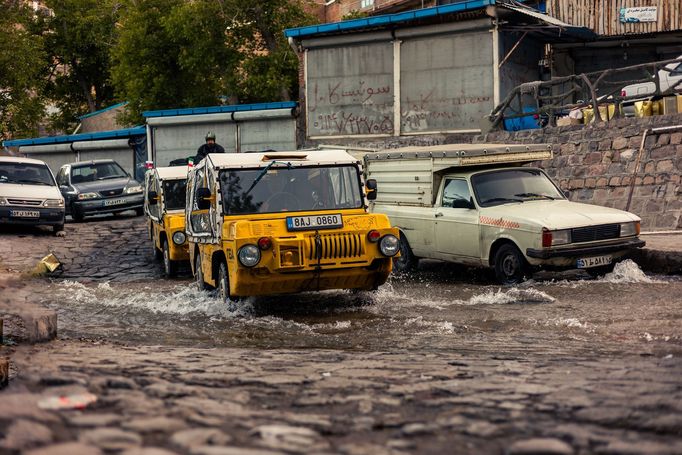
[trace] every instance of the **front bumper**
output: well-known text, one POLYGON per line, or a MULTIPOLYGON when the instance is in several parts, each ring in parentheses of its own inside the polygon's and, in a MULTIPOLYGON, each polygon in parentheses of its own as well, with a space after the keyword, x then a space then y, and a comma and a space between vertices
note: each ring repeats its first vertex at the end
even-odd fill
POLYGON ((127 210, 142 208, 144 203, 144 196, 142 192, 141 194, 125 195, 111 198, 74 201, 72 204, 73 209, 77 210, 80 214, 107 213, 115 213, 127 210), (107 205, 112 201, 118 201, 115 204, 107 205))
POLYGON ((48 225, 52 226, 64 224, 64 219, 65 211, 63 207, 59 208, 25 207, 2 206, 4 207, 0 207, 0 223, 4 224, 25 225, 48 225), (39 212, 39 217, 14 216, 12 215, 12 211, 18 211, 39 212))
POLYGON ((571 247, 538 249, 528 248, 525 254, 530 258, 543 259, 566 258, 570 258, 590 256, 615 253, 626 253, 630 250, 644 247, 647 242, 636 238, 606 245, 584 246, 579 246, 571 247))

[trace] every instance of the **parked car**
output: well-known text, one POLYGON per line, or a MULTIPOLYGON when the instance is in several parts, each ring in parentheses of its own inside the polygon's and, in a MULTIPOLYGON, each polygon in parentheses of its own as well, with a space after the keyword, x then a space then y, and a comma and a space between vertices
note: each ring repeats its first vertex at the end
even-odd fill
POLYGON ((148 228, 153 251, 156 259, 163 259, 164 271, 166 276, 170 277, 174 276, 180 263, 189 261, 189 249, 185 232, 185 216, 186 186, 188 167, 186 166, 160 167, 149 170, 145 176, 145 211, 149 219, 148 228))
POLYGON ((45 162, 33 159, 14 157, 0 157, 0 224, 43 225, 51 226, 55 233, 64 229, 65 202, 56 184, 53 174, 45 162))
POLYGON ((639 239, 640 218, 631 213, 611 208, 569 201, 554 182, 540 169, 520 165, 552 158, 551 148, 547 145, 495 144, 448 144, 448 145, 401 148, 365 155, 365 167, 369 179, 376 179, 377 195, 369 211, 388 215, 392 224, 400 229, 401 255, 394 262, 395 270, 406 272, 416 267, 419 258, 431 258, 477 267, 491 267, 500 283, 507 284, 520 283, 538 269, 583 269, 594 275, 604 274, 632 250, 644 246, 645 242, 639 239))
POLYGON ((142 215, 144 199, 142 186, 135 180, 117 163, 111 159, 72 163, 62 166, 57 176, 57 182, 65 201, 66 211, 75 221, 80 222, 87 215, 102 213, 116 213, 128 210, 135 210, 137 215, 142 215))

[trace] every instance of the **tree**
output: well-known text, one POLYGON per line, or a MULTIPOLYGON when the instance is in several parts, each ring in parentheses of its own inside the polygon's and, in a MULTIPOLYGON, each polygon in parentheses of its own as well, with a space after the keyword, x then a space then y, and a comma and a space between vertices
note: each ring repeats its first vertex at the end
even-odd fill
POLYGON ((74 126, 79 115, 96 111, 113 103, 114 92, 110 76, 110 49, 113 43, 115 26, 117 20, 118 4, 116 0, 47 0, 46 4, 54 13, 44 17, 45 43, 50 74, 45 93, 52 101, 57 110, 52 116, 53 125, 60 129, 68 129, 74 126))
POLYGON ((143 111, 156 109, 218 105, 224 100, 230 103, 291 100, 297 94, 298 72, 298 57, 288 45, 284 33, 285 28, 311 23, 314 19, 303 11, 303 0, 261 0, 257 1, 235 0, 124 0, 117 43, 113 50, 113 64, 112 75, 118 98, 128 100, 128 121, 139 122, 143 111))
POLYGON ((43 102, 40 96, 43 79, 41 73, 44 56, 41 37, 32 34, 29 30, 32 19, 31 11, 24 7, 20 0, 0 0, 0 78, 0 139, 33 135, 37 134, 37 125, 44 112, 43 102))

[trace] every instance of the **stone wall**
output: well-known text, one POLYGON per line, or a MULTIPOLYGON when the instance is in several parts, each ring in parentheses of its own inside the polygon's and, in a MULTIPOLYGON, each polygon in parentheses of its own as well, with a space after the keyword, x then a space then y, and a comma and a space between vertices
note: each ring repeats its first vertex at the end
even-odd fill
POLYGON ((473 138, 473 142, 516 143, 549 143, 553 145, 554 159, 539 164, 559 183, 563 190, 570 190, 570 200, 629 210, 642 218, 642 229, 649 231, 682 229, 682 114, 661 116, 617 119, 605 123, 570 126, 513 132, 495 132, 473 138), (647 130, 675 126, 681 127, 666 132, 649 131, 640 154, 643 133, 647 130))

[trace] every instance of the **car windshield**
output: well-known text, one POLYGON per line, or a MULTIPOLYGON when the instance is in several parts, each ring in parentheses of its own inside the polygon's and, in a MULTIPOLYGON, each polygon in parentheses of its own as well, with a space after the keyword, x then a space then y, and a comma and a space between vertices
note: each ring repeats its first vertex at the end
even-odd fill
POLYGON ((564 199, 564 197, 550 179, 541 170, 525 168, 518 168, 479 173, 471 177, 472 184, 479 206, 486 207, 502 204, 522 202, 530 200, 545 200, 564 199))
POLYGON ((0 162, 0 184, 4 183, 25 184, 55 186, 54 178, 46 165, 28 163, 18 163, 0 162))
POLYGON ((317 167, 272 167, 264 169, 249 169, 225 170, 220 172, 220 181, 224 212, 225 215, 258 213, 268 213, 284 211, 305 211, 330 210, 362 207, 363 201, 360 186, 359 172, 356 166, 349 166, 317 167))
POLYGON ((92 182, 102 180, 126 177, 127 175, 125 171, 115 162, 109 162, 105 163, 91 163, 83 165, 74 165, 71 169, 71 182, 74 184, 86 182, 92 182))
POLYGON ((184 209, 186 200, 186 180, 171 180, 163 182, 163 193, 165 208, 167 210, 171 210, 184 209))

